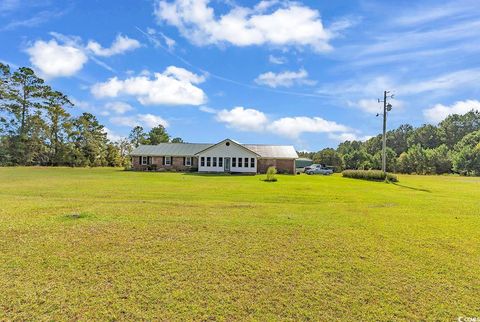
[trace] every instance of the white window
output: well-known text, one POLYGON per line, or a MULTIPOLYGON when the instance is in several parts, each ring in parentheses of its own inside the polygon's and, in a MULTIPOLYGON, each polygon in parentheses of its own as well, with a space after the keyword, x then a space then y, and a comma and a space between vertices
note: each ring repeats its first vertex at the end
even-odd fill
POLYGON ((201 157, 201 166, 204 167, 205 165, 205 157, 201 157))
POLYGON ((211 157, 207 157, 207 167, 210 167, 211 165, 211 157))
POLYGON ((255 166, 255 158, 251 158, 251 167, 254 168, 255 166))
POLYGON ((151 164, 151 158, 147 156, 142 156, 140 157, 141 161, 141 165, 147 165, 151 164))
POLYGON ((165 156, 164 159, 164 164, 167 165, 171 165, 172 161, 171 156, 165 156))
POLYGON ((192 164, 192 157, 186 157, 185 160, 185 166, 191 166, 192 164))
POLYGON ((249 162, 248 158, 244 158, 244 167, 247 168, 248 168, 248 160, 249 162))
POLYGON ((238 158, 238 166, 239 168, 242 167, 242 158, 238 158))
POLYGON ((219 167, 223 167, 223 158, 221 157, 220 156, 218 160, 219 166, 219 167))
POLYGON ((216 167, 217 165, 217 157, 213 157, 213 165, 211 166, 216 167))
POLYGON ((232 158, 232 167, 236 167, 236 158, 234 158, 236 157, 232 158))

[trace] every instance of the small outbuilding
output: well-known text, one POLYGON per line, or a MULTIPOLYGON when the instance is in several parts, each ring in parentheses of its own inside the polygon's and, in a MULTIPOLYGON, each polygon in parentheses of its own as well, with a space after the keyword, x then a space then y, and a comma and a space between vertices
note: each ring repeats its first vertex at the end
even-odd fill
POLYGON ((308 158, 300 158, 296 159, 296 168, 304 168, 313 164, 313 160, 312 160, 308 158))

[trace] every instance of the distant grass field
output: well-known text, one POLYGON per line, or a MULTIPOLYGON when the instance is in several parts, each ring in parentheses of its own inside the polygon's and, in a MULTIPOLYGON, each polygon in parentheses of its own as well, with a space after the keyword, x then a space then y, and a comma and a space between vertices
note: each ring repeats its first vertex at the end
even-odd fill
POLYGON ((338 176, 280 176, 277 183, 262 182, 263 176, 207 176, 172 173, 150 173, 128 172, 114 169, 20 168, 0 168, 0 320, 343 320, 356 321, 433 320, 452 321, 460 317, 480 317, 480 178, 445 176, 400 176, 398 185, 349 179, 338 176))

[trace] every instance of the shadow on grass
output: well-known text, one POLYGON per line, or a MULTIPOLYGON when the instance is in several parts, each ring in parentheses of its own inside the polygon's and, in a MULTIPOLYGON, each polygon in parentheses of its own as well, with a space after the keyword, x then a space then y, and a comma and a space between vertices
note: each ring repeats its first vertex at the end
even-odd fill
POLYGON ((404 185, 398 183, 394 183, 392 182, 393 185, 407 189, 418 191, 430 193, 432 192, 431 190, 427 189, 418 188, 404 185))

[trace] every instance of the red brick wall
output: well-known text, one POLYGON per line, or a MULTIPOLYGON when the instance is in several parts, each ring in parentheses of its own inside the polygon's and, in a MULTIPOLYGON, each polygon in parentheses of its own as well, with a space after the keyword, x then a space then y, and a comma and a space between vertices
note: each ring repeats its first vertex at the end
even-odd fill
POLYGON ((266 173, 267 169, 272 166, 276 167, 277 171, 281 173, 295 174, 295 160, 293 159, 258 159, 257 165, 257 169, 258 173, 266 173))
MULTIPOLYGON (((183 157, 172 157, 172 165, 164 165, 164 156, 153 156, 152 159, 152 165, 156 165, 157 170, 163 169, 168 170, 173 169, 177 171, 188 171, 192 168, 198 168, 198 158, 193 156, 192 161, 192 166, 183 166, 183 157)), ((145 170, 149 168, 149 165, 140 165, 140 157, 134 156, 132 159, 132 168, 135 170, 145 170)))

